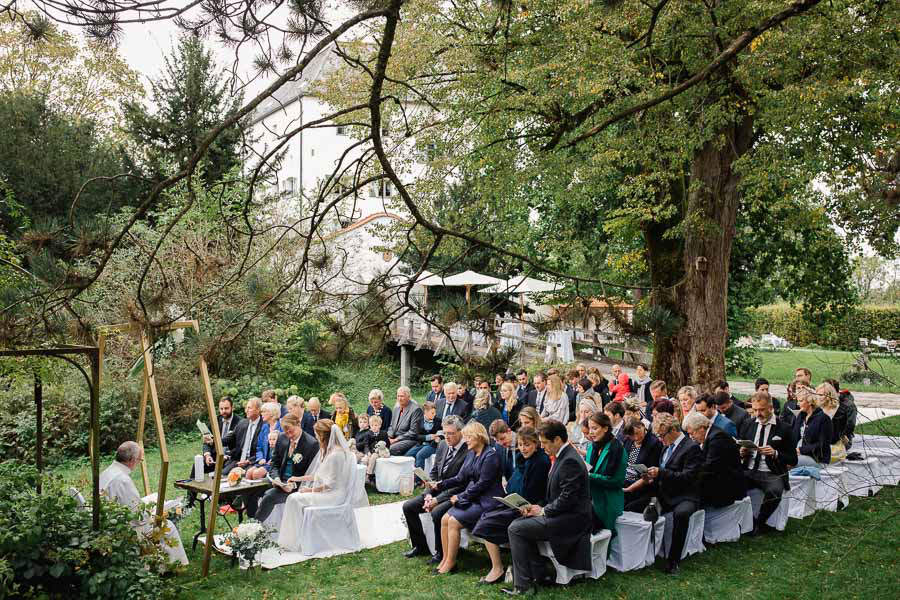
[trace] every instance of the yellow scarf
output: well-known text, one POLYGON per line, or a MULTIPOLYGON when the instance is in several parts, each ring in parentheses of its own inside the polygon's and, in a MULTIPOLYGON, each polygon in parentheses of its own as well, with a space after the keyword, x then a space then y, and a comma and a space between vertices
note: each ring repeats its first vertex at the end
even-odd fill
POLYGON ((335 423, 343 433, 346 439, 350 439, 351 429, 347 426, 349 422, 349 413, 339 414, 341 413, 335 415, 335 423))

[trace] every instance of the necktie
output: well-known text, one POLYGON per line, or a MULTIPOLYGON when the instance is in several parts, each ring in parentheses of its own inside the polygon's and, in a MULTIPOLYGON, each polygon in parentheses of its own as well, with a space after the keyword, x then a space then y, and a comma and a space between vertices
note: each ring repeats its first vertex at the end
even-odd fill
MULTIPOLYGON (((765 445, 767 434, 766 428, 768 427, 768 424, 760 424, 759 431, 759 438, 756 442, 757 446, 761 447, 765 445)), ((762 455, 760 451, 756 450, 753 468, 754 471, 759 469, 761 463, 762 455)))
POLYGON ((230 419, 228 420, 223 420, 223 425, 221 435, 223 440, 229 429, 230 425, 230 419))
POLYGON ((441 473, 443 474, 446 470, 452 461, 456 451, 456 447, 450 447, 449 451, 442 466, 441 473))
POLYGON ((557 457, 554 455, 550 457, 551 467, 555 464, 557 457))
POLYGON ((247 460, 249 454, 251 441, 254 428, 254 423, 251 422, 248 426, 247 434, 246 434, 242 450, 241 456, 241 460, 247 460))
POLYGON ((451 404, 447 402, 445 402, 445 406, 444 411, 442 417, 442 419, 446 418, 447 414, 449 413, 452 408, 451 404))
POLYGON ((287 458, 289 461, 292 460, 296 447, 296 440, 292 440, 289 450, 287 458))
POLYGON ((674 448, 674 444, 667 447, 660 465, 661 467, 665 467, 673 452, 674 448))

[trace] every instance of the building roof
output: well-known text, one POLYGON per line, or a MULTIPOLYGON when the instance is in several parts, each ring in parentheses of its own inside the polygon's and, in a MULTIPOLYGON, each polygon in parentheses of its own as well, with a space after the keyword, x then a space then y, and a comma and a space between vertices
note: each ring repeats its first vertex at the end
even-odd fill
POLYGON ((304 96, 311 95, 315 83, 339 64, 340 57, 333 51, 333 46, 329 46, 313 58, 306 67, 296 78, 285 83, 268 98, 261 102, 253 112, 251 118, 251 125, 255 125, 272 114, 289 106, 298 101, 304 96))

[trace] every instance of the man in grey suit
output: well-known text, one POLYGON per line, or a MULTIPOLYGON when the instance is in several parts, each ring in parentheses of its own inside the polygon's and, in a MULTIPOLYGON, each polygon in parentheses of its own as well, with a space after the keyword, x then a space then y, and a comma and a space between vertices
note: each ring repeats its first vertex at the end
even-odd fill
POLYGON ((392 421, 387 432, 390 444, 390 453, 394 456, 402 456, 417 444, 418 435, 422 434, 424 418, 422 409, 411 399, 411 390, 405 386, 400 386, 397 391, 397 404, 393 410, 392 421))

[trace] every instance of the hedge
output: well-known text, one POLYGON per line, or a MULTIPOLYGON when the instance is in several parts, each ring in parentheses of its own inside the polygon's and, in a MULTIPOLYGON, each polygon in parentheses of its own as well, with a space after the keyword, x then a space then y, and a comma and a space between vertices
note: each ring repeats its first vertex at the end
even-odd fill
POLYGON ((800 309, 786 306, 766 306, 750 310, 749 334, 755 336, 767 333, 773 333, 786 339, 796 346, 807 346, 813 344, 825 347, 849 350, 859 349, 859 338, 874 338, 879 337, 890 340, 900 340, 900 307, 859 307, 845 317, 828 322, 824 327, 805 320, 800 309))

